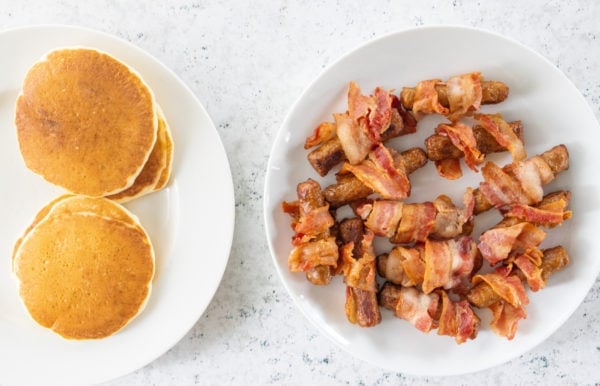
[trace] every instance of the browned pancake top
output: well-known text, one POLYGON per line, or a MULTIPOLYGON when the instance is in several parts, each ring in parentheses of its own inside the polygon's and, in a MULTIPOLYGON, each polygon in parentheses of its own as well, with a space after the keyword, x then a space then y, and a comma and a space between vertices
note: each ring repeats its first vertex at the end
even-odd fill
POLYGON ((22 94, 17 99, 15 120, 21 152, 27 166, 50 182, 63 187, 72 192, 96 196, 100 196, 118 192, 130 186, 146 162, 156 140, 157 120, 152 93, 140 78, 126 66, 109 55, 94 49, 59 49, 50 53, 29 70, 23 84, 22 94))
POLYGON ((151 244, 145 232, 133 218, 125 216, 127 211, 110 200, 73 196, 56 200, 54 205, 49 205, 41 210, 47 214, 37 216, 33 227, 27 230, 14 255, 13 268, 19 281, 19 292, 31 316, 40 324, 51 329, 66 338, 75 339, 89 339, 109 336, 127 324, 143 307, 149 294, 154 270, 154 256, 151 244))

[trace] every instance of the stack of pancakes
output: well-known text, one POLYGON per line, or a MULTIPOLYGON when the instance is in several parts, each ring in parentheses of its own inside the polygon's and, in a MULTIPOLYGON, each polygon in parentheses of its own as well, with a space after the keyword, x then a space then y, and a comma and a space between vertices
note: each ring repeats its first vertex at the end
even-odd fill
POLYGON ((108 54, 92 49, 75 48, 54 50, 32 66, 23 83, 22 91, 17 100, 15 121, 20 149, 27 167, 51 183, 61 186, 73 193, 94 196, 111 196, 122 202, 162 188, 168 179, 171 168, 172 142, 168 125, 154 99, 151 89, 134 70, 108 54))
POLYGON ((67 48, 54 50, 35 63, 28 72, 17 100, 15 121, 20 149, 26 166, 49 182, 65 188, 69 193, 52 201, 41 210, 16 244, 13 253, 13 270, 19 282, 19 292, 28 311, 35 321, 67 338, 86 339, 106 337, 121 329, 142 310, 150 294, 154 270, 154 252, 149 237, 135 216, 119 204, 161 189, 167 185, 171 172, 173 144, 168 124, 149 87, 135 70, 106 53, 90 48, 67 48))

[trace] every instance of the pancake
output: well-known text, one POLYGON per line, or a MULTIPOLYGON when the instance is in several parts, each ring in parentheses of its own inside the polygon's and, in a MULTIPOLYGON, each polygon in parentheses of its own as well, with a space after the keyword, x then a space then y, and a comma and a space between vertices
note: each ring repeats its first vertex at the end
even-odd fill
POLYGON ((21 153, 27 167, 50 182, 74 193, 92 196, 103 196, 117 193, 131 186, 145 165, 156 142, 158 121, 153 95, 150 89, 135 71, 108 54, 93 49, 81 48, 66 48, 52 51, 31 67, 26 76, 16 103, 15 122, 21 153))
POLYGON ((172 159, 173 145, 169 127, 162 113, 159 108, 158 113, 159 118, 157 139, 153 149, 144 167, 135 180, 134 184, 128 188, 116 194, 107 197, 121 203, 129 201, 155 191, 162 189, 167 183, 170 176, 172 159))
POLYGON ((164 188, 167 184, 170 178, 171 173, 172 169, 173 149, 173 142, 168 124, 166 127, 164 143, 165 149, 164 153, 165 153, 166 158, 165 160, 166 164, 162 171, 162 172, 155 185, 152 191, 157 191, 164 188))
POLYGON ((65 194, 54 199, 41 209, 36 215, 33 221, 28 227, 20 238, 16 241, 13 251, 13 258, 24 237, 42 220, 53 210, 55 214, 62 213, 82 212, 83 213, 93 213, 100 216, 109 217, 126 223, 133 226, 141 226, 137 220, 133 218, 134 216, 123 207, 119 205, 115 205, 109 201, 103 199, 77 195, 65 194))
POLYGON ((19 282, 19 293, 29 313, 36 322, 69 339, 98 339, 114 334, 141 312, 151 292, 151 284, 154 273, 154 254, 150 239, 135 217, 119 204, 107 199, 82 196, 62 196, 42 208, 23 236, 17 243, 13 257, 13 270, 19 282))
POLYGON ((162 172, 159 177, 155 185, 152 190, 157 191, 163 189, 167 184, 170 178, 172 169, 173 144, 169 131, 166 132, 167 137, 166 146, 167 146, 166 157, 166 166, 162 170, 162 172))
POLYGON ((101 198, 97 198, 79 195, 65 194, 56 198, 43 207, 36 215, 33 221, 26 230, 21 238, 17 242, 15 246, 15 252, 24 236, 52 211, 55 214, 79 212, 84 213, 92 213, 101 216, 113 218, 134 226, 141 226, 134 216, 121 205, 116 205, 111 202, 101 198))

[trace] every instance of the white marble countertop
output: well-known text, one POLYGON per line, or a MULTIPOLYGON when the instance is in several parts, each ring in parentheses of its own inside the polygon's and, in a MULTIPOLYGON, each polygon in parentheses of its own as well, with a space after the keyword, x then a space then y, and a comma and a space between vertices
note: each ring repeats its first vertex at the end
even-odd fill
POLYGON ((1 0, 0 29, 37 24, 68 24, 84 26, 116 35, 144 49, 169 67, 190 86, 215 122, 230 160, 236 197, 236 227, 230 259, 221 284, 211 304, 192 330, 174 347, 154 362, 125 377, 112 381, 110 385, 270 384, 514 384, 598 384, 600 378, 600 279, 593 287, 581 305, 567 322, 547 340, 531 351, 503 365, 484 371, 458 377, 418 377, 385 371, 350 356, 317 331, 298 311, 283 286, 271 261, 262 224, 262 198, 265 172, 271 144, 289 108, 309 82, 341 55, 374 37, 405 28, 434 24, 455 24, 484 28, 513 38, 539 52, 562 70, 582 93, 600 120, 600 2, 583 0, 432 1, 324 1, 320 2, 272 0, 247 1, 185 0, 125 2, 45 1, 33 0, 22 2, 1 0))

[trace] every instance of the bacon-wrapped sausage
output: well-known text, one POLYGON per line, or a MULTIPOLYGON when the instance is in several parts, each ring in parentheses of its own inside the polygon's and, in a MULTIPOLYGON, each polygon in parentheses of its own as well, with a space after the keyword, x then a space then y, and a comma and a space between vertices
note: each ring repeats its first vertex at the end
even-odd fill
POLYGON ((415 88, 404 87, 400 95, 400 103, 406 108, 412 111, 418 119, 425 114, 436 113, 447 116, 450 120, 454 121, 479 109, 481 104, 493 104, 502 102, 507 98, 509 89, 504 83, 496 81, 484 81, 478 71, 449 78, 446 83, 438 79, 428 80, 419 82, 415 88))
POLYGON ((522 124, 518 121, 510 124, 503 120, 500 114, 476 114, 475 117, 478 123, 472 128, 460 122, 449 124, 442 123, 437 126, 435 134, 427 138, 425 142, 428 154, 428 158, 434 161, 438 172, 443 178, 456 179, 462 176, 459 158, 464 157, 466 165, 474 171, 478 171, 477 166, 483 162, 486 153, 509 150, 513 156, 513 161, 521 161, 526 155, 521 137, 522 124), (515 133, 515 129, 520 134, 515 133))
POLYGON ((372 243, 373 239, 373 233, 365 229, 362 222, 359 218, 351 218, 341 222, 339 228, 339 237, 342 243, 339 269, 344 275, 344 280, 346 284, 346 301, 345 310, 347 318, 351 323, 357 324, 362 327, 371 327, 376 325, 382 320, 377 300, 377 289, 375 259, 372 243))
POLYGON ((548 194, 543 197, 542 201, 534 206, 519 204, 513 204, 501 209, 504 219, 495 227, 508 226, 521 222, 528 222, 538 226, 543 226, 548 228, 552 228, 571 218, 572 212, 567 210, 570 200, 571 195, 569 191, 557 191, 548 194))
POLYGON ((320 146, 309 153, 308 160, 313 167, 321 176, 325 176, 333 167, 347 159, 352 165, 361 162, 374 146, 389 139, 402 135, 416 132, 416 121, 412 115, 401 106, 396 96, 378 86, 372 95, 367 96, 362 94, 357 84, 351 81, 348 93, 348 111, 340 114, 334 114, 334 122, 326 122, 319 124, 305 142, 306 149, 316 146, 320 146))
MULTIPOLYGON (((434 134, 426 138, 425 145, 428 159, 435 161, 439 161, 451 158, 453 159, 464 157, 464 153, 454 145, 448 136, 438 134, 434 134)), ((505 151, 508 149, 499 143, 481 124, 476 123, 472 129, 475 138, 477 149, 484 154, 488 154, 505 151)), ((513 121, 507 123, 515 135, 522 140, 522 135, 523 126, 521 121, 513 121)))
MULTIPOLYGON (((482 234, 479 239, 480 241, 478 247, 485 259, 493 265, 506 259, 511 255, 527 254, 529 258, 537 260, 534 255, 541 255, 537 248, 547 235, 539 226, 546 226, 553 227, 561 224, 566 219, 571 218, 571 212, 567 208, 570 198, 570 193, 565 191, 549 193, 535 206, 519 204, 510 205, 504 209, 504 219, 499 223, 482 234)), ((528 264, 521 257, 516 263, 528 264)))
POLYGON ((452 301, 444 290, 439 290, 426 294, 413 287, 403 287, 386 281, 379 294, 379 302, 381 306, 394 312, 396 317, 406 320, 419 330, 426 333, 437 327, 438 335, 452 336, 459 345, 467 340, 476 338, 481 322, 466 300, 452 301))
POLYGON ((406 198, 410 195, 411 186, 408 177, 405 166, 402 162, 395 162, 398 157, 394 158, 394 151, 387 148, 382 144, 378 144, 373 150, 368 153, 368 157, 357 164, 352 164, 346 161, 342 167, 342 171, 351 173, 365 185, 385 199, 394 199, 398 200, 406 198))
POLYGON ((397 317, 408 321, 419 330, 423 332, 428 332, 434 328, 439 317, 439 294, 435 292, 429 294, 425 294, 414 287, 404 287, 387 282, 383 285, 379 295, 379 305, 394 312, 397 317))
POLYGON ((557 174, 569 168, 569 155, 565 145, 557 145, 541 154, 522 161, 512 163, 501 168, 492 162, 487 162, 482 169, 483 180, 478 188, 473 191, 475 205, 473 214, 478 214, 495 207, 499 208, 506 205, 521 204, 530 205, 539 202, 543 196, 543 186, 553 180, 557 174))
MULTIPOLYGON (((366 198, 375 191, 350 172, 342 170, 336 176, 337 182, 325 188, 324 192, 325 198, 333 208, 337 208, 355 201, 366 198)), ((394 160, 394 164, 399 168, 403 168, 406 174, 409 175, 426 164, 427 158, 423 149, 416 147, 400 153, 393 151, 391 153, 394 160)))
POLYGON ((379 274, 390 282, 405 286, 421 286, 424 293, 428 294, 439 288, 463 293, 471 277, 481 267, 481 259, 476 244, 471 237, 466 236, 455 239, 445 240, 427 240, 412 247, 404 247, 398 246, 392 249, 389 253, 378 256, 377 261, 377 266, 379 274))
POLYGON ((297 201, 282 203, 282 209, 292 217, 292 227, 294 234, 292 241, 293 248, 288 259, 288 265, 291 272, 305 272, 308 280, 315 284, 324 285, 329 283, 331 279, 331 269, 336 267, 339 255, 336 239, 331 233, 331 229, 336 222, 329 211, 329 204, 325 201, 319 183, 311 179, 297 185, 297 201))
POLYGON ((484 259, 488 261, 492 266, 508 258, 510 254, 521 254, 536 249, 545 238, 547 234, 542 229, 530 223, 522 222, 510 226, 495 228, 485 231, 480 237, 478 247, 484 259))
MULTIPOLYGON (((538 290, 544 287, 551 275, 563 269, 569 262, 569 257, 564 247, 560 246, 557 246, 543 250, 543 256, 541 262, 540 268, 543 285, 536 289, 532 288, 532 290, 538 290)), ((487 282, 483 281, 472 287, 467 295, 468 301, 473 305, 479 308, 486 308, 502 299, 487 282)), ((510 273, 517 276, 522 281, 526 281, 526 276, 518 266, 510 273)))
MULTIPOLYGON (((459 122, 451 124, 439 124, 435 130, 436 134, 446 136, 449 138, 453 145, 457 147, 464 155, 466 165, 471 169, 476 172, 478 171, 477 166, 484 161, 484 154, 478 150, 476 140, 470 127, 459 122)), ((438 172, 442 177, 449 179, 456 179, 462 176, 459 159, 445 159, 440 161, 435 161, 435 165, 438 172)))
POLYGON ((469 188, 464 196, 464 207, 460 208, 454 205, 450 198, 444 195, 437 197, 433 202, 415 203, 405 203, 401 201, 389 200, 366 200, 355 205, 353 209, 365 222, 366 227, 372 230, 377 236, 388 237, 393 244, 405 244, 424 241, 429 238, 438 239, 448 239, 464 234, 468 234, 473 229, 470 225, 474 203, 471 190, 469 188))
POLYGON ((526 313, 525 306, 530 302, 521 281, 516 275, 509 275, 507 271, 503 270, 497 270, 491 273, 476 275, 473 278, 473 285, 484 282, 500 297, 500 300, 494 303, 489 306, 493 314, 493 319, 490 324, 493 331, 497 334, 505 337, 510 340, 514 338, 519 320, 526 317, 526 313))

